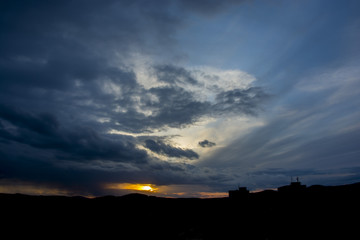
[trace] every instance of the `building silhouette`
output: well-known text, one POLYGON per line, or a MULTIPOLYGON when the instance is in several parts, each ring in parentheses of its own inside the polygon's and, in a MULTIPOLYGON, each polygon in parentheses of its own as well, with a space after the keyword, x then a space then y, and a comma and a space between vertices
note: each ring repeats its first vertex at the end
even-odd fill
POLYGON ((296 181, 297 182, 291 181, 290 185, 283 186, 278 188, 278 192, 283 193, 293 193, 304 192, 302 191, 306 190, 306 185, 302 185, 297 176, 296 181))
POLYGON ((229 198, 234 199, 244 198, 248 196, 249 194, 249 192, 246 187, 240 187, 236 190, 230 190, 229 193, 229 198))

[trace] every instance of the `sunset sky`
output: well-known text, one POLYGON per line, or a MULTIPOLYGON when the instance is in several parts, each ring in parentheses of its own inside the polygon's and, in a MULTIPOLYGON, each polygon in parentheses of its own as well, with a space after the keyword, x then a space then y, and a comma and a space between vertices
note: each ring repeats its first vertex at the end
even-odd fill
POLYGON ((226 195, 228 190, 241 186, 254 190, 275 188, 289 183, 291 177, 299 177, 304 184, 338 185, 360 181, 360 0, 305 0, 297 1, 275 0, 84 0, 39 1, 2 0, 0 4, 0 192, 38 194, 82 195, 86 196, 121 195, 136 191, 158 196, 179 197, 214 197, 226 195))

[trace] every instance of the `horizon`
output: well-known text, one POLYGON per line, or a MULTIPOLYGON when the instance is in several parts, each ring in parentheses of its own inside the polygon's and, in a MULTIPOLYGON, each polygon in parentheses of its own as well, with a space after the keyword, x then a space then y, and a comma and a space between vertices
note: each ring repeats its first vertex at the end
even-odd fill
MULTIPOLYGON (((21 195, 37 197, 71 197, 69 198, 77 197, 81 197, 89 199, 101 198, 106 197, 122 197, 130 195, 137 195, 135 194, 143 195, 149 197, 163 198, 176 199, 210 199, 229 198, 229 191, 237 191, 239 187, 235 189, 230 189, 226 192, 213 193, 209 192, 202 195, 199 193, 195 195, 190 195, 184 196, 180 195, 156 194, 159 192, 148 190, 133 190, 125 194, 121 195, 115 195, 111 194, 107 195, 100 195, 96 196, 92 195, 72 195, 48 193, 34 193, 36 192, 31 193, 11 192, 0 192, 0 194, 17 195, 21 195)), ((281 185, 276 188, 272 188, 251 190, 247 193, 254 194, 271 191, 275 192, 279 192, 279 188, 286 186, 290 186, 290 185, 295 182, 291 181, 288 185, 281 185)), ((354 182, 346 184, 338 185, 325 185, 315 184, 309 186, 305 185, 306 188, 319 187, 317 186, 326 187, 342 187, 352 185, 360 184, 360 182, 354 182)))
POLYGON ((343 1, 327 0, 284 1, 246 0, 217 1, 213 0, 153 0, 91 0, 35 1, 5 0, 0 3, 0 147, 0 192, 42 193, 87 196, 123 195, 133 191, 148 191, 166 196, 219 196, 238 185, 247 186, 249 190, 268 189, 287 184, 292 176, 299 176, 305 185, 341 185, 360 181, 360 2, 356 0, 343 1))

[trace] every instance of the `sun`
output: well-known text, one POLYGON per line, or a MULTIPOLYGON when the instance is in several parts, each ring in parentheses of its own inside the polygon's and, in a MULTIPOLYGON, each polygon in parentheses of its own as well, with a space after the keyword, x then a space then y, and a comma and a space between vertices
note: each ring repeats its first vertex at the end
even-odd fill
POLYGON ((157 192, 158 188, 153 184, 146 184, 128 183, 115 183, 111 184, 107 184, 106 187, 108 189, 122 189, 139 191, 150 192, 157 192))
POLYGON ((139 190, 146 191, 150 191, 151 192, 155 190, 150 186, 148 185, 142 185, 144 186, 139 186, 139 190))
POLYGON ((151 184, 132 184, 132 189, 140 191, 153 192, 157 192, 158 188, 155 185, 151 184))

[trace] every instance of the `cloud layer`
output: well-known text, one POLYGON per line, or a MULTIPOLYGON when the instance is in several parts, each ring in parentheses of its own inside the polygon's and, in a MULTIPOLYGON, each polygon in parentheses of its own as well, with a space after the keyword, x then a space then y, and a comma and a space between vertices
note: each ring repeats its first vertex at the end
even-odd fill
POLYGON ((99 193, 106 182, 151 181, 158 184, 188 183, 194 180, 207 182, 213 175, 186 163, 168 162, 165 158, 197 160, 200 156, 193 149, 175 147, 159 138, 137 138, 134 134, 160 133, 163 129, 188 127, 204 119, 213 118, 229 115, 255 114, 268 96, 260 87, 252 86, 251 82, 239 76, 229 80, 238 87, 228 89, 219 84, 223 77, 205 69, 193 69, 174 64, 165 64, 156 60, 156 54, 169 50, 174 50, 176 29, 183 26, 182 15, 200 12, 208 16, 218 11, 214 4, 208 5, 205 12, 191 3, 176 1, 158 1, 150 3, 143 1, 63 1, 55 3, 6 1, 1 3, 0 70, 0 134, 1 178, 32 182, 91 193, 99 193), (150 86, 144 85, 133 56, 143 56, 149 59, 143 74, 152 79, 154 84, 150 86), (169 11, 174 6, 183 12, 169 11), (148 151, 158 154, 162 159, 157 158, 148 151), (205 80, 210 78, 214 79, 211 84, 205 80))
POLYGON ((166 144, 161 141, 156 141, 149 139, 145 141, 145 147, 156 153, 164 155, 170 157, 182 158, 182 157, 190 159, 198 159, 199 155, 195 152, 189 149, 185 149, 174 147, 168 144, 166 144))
POLYGON ((23 185, 30 189, 42 188, 50 191, 95 195, 108 194, 107 185, 125 183, 146 183, 161 186, 198 186, 212 186, 205 191, 224 191, 240 182, 254 188, 287 183, 290 175, 296 174, 327 183, 336 177, 342 181, 360 179, 357 173, 359 153, 359 76, 359 1, 350 1, 340 4, 335 1, 305 1, 301 3, 286 2, 280 5, 269 4, 265 1, 215 1, 145 0, 35 1, 27 2, 14 0, 0 2, 0 183, 4 189, 23 185))

